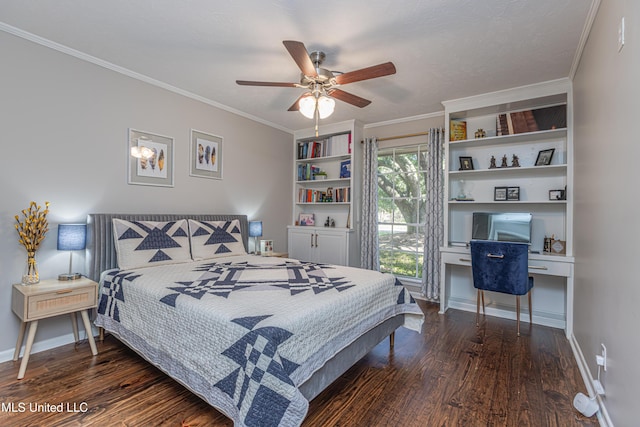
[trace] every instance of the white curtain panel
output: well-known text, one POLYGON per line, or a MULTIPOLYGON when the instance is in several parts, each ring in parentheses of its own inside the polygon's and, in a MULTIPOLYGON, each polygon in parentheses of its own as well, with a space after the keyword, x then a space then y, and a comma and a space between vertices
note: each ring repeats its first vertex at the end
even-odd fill
POLYGON ((426 199, 425 239, 423 267, 422 293, 428 301, 439 301, 440 265, 440 253, 439 248, 443 241, 444 231, 443 211, 444 171, 444 129, 431 128, 429 132, 426 199))
POLYGON ((378 230, 378 186, 377 169, 378 143, 376 138, 366 138, 364 142, 363 165, 363 185, 362 208, 362 221, 360 229, 361 251, 361 267, 367 269, 379 271, 378 230))

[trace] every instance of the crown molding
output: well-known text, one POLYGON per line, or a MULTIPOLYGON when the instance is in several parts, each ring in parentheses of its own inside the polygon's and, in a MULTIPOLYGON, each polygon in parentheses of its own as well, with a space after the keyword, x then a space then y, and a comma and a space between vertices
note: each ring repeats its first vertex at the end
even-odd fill
POLYGON ((76 58, 93 64, 143 82, 166 90, 223 110, 243 117, 248 119, 288 133, 293 134, 293 130, 287 128, 241 111, 193 93, 128 69, 77 50, 50 40, 17 28, 0 21, 0 30, 18 37, 76 58))

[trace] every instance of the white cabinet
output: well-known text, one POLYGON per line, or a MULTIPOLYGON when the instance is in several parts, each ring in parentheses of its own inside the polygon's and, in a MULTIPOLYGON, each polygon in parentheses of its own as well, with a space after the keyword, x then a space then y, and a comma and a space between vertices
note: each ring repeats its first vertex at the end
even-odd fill
POLYGON ((352 231, 348 229, 337 229, 313 227, 290 227, 288 235, 288 249, 290 258, 298 259, 304 261, 342 265, 349 265, 349 248, 350 238, 352 231))
POLYGON ((350 239, 349 236, 357 232, 360 218, 360 201, 362 150, 361 146, 362 128, 355 120, 320 126, 321 135, 315 137, 315 129, 307 129, 295 132, 293 144, 293 198, 292 223, 289 228, 288 247, 289 256, 298 259, 345 265, 359 266, 359 245, 357 239, 350 239), (334 227, 322 227, 328 219, 334 227), (313 221, 311 227, 308 223, 309 218, 313 221))

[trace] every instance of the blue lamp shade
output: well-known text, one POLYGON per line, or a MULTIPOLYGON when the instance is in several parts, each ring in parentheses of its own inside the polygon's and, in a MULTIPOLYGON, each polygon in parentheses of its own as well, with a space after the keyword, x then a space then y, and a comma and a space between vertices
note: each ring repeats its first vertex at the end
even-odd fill
POLYGON ((250 221, 249 224, 249 236, 252 237, 258 237, 262 236, 263 231, 262 222, 263 221, 250 221))
POLYGON ((57 250, 67 251, 82 250, 86 248, 86 230, 87 232, 86 224, 59 224, 58 229, 57 250))

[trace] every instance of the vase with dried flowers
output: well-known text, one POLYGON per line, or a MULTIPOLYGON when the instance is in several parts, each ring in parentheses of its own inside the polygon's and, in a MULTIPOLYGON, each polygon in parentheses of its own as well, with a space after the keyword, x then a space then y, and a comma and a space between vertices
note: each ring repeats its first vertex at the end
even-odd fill
POLYGON ((46 217, 49 212, 49 202, 45 202, 45 210, 35 202, 31 201, 28 209, 21 210, 24 218, 21 222, 19 215, 14 216, 17 222, 15 227, 19 235, 19 243, 24 246, 27 252, 27 265, 21 283, 27 285, 39 283, 39 276, 35 256, 37 250, 40 244, 43 240, 48 230, 48 222, 46 217))

